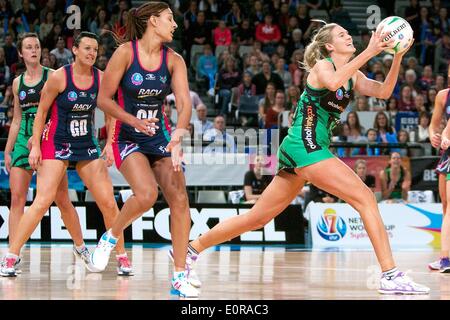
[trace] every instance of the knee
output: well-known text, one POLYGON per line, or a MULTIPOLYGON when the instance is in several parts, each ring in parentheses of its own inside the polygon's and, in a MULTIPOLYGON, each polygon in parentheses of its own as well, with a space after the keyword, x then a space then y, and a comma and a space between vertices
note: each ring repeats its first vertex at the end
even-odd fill
POLYGON ((187 192, 180 191, 179 192, 175 192, 170 194, 170 196, 166 197, 166 199, 171 209, 171 214, 175 215, 182 214, 183 214, 189 210, 189 204, 188 197, 186 193, 187 192))
POLYGON ((362 190, 355 193, 352 205, 358 211, 359 211, 365 207, 372 207, 377 205, 377 203, 375 195, 366 185, 362 190))
POLYGON ((11 206, 24 206, 26 202, 26 193, 12 192, 11 195, 11 206))
POLYGON ((156 201, 158 196, 158 191, 155 187, 155 189, 151 189, 145 192, 140 192, 136 194, 135 195, 137 201, 139 205, 140 211, 145 212, 151 209, 156 201))
POLYGON ((250 230, 257 230, 262 228, 271 221, 271 218, 263 216, 253 217, 250 215, 246 218, 248 219, 246 223, 249 227, 250 230))
POLYGON ((54 196, 50 196, 46 195, 40 196, 38 195, 35 199, 32 205, 32 207, 38 211, 39 212, 43 211, 41 212, 45 213, 51 205, 54 199, 54 196))
POLYGON ((68 196, 64 194, 61 194, 57 193, 55 199, 55 203, 58 207, 60 209, 61 213, 65 211, 66 211, 72 207, 72 204, 68 196))

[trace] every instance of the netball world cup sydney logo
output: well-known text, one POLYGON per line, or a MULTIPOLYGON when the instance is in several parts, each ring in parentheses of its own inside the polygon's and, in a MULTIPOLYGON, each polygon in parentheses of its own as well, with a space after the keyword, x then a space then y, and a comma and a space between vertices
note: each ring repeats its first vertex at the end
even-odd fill
POLYGON ((342 239, 346 233, 347 229, 346 223, 342 217, 339 217, 334 209, 328 208, 324 212, 319 221, 317 225, 317 229, 320 236, 326 240, 331 241, 336 241, 342 239))

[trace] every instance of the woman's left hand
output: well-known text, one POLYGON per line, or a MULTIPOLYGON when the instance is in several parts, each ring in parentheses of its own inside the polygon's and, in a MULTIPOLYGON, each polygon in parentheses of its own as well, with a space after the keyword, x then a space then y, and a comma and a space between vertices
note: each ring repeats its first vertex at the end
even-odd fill
POLYGON ((414 43, 415 39, 413 38, 410 44, 403 52, 395 54, 395 56, 403 57, 410 49, 414 43))
POLYGON ((109 167, 114 163, 114 155, 112 145, 111 143, 107 143, 104 148, 100 157, 105 159, 108 168, 109 167))
POLYGON ((179 172, 181 171, 181 165, 183 158, 183 153, 181 145, 182 138, 185 134, 189 135, 189 131, 185 129, 176 129, 173 133, 170 141, 166 148, 167 152, 171 152, 172 163, 174 168, 174 171, 179 172))

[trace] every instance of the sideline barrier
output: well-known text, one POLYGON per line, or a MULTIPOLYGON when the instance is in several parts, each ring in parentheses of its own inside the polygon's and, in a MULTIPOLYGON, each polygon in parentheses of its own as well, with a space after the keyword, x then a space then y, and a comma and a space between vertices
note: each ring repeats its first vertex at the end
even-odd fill
MULTIPOLYGON (((304 244, 304 226, 301 206, 288 206, 284 211, 262 229, 245 233, 226 243, 237 244, 304 244)), ((170 210, 165 203, 158 203, 139 218, 125 231, 125 242, 131 242, 171 243, 170 231, 170 210)), ((227 205, 197 204, 190 207, 192 224, 190 234, 191 241, 204 233, 221 221, 230 217, 247 212, 252 207, 248 205, 227 205)), ((56 206, 52 206, 46 214, 32 235, 30 240, 43 241, 70 241, 70 236, 60 217, 60 211, 56 206)), ((75 202, 74 205, 78 213, 83 234, 85 241, 97 241, 105 230, 101 213, 95 203, 85 203, 75 202)), ((6 205, 0 205, 0 240, 6 240, 8 235, 8 222, 9 210, 6 205)))

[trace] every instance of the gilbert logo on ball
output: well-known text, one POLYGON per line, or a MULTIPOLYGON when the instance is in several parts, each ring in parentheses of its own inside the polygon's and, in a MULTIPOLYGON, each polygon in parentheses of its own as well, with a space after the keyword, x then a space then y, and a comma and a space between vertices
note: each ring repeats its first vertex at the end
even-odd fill
POLYGON ((384 41, 389 41, 392 37, 394 40, 393 45, 388 49, 384 51, 391 54, 401 53, 407 49, 413 39, 413 31, 409 23, 404 19, 400 17, 396 16, 390 16, 381 21, 377 28, 377 32, 381 28, 383 29, 382 32, 387 32, 387 34, 383 40, 384 41))

